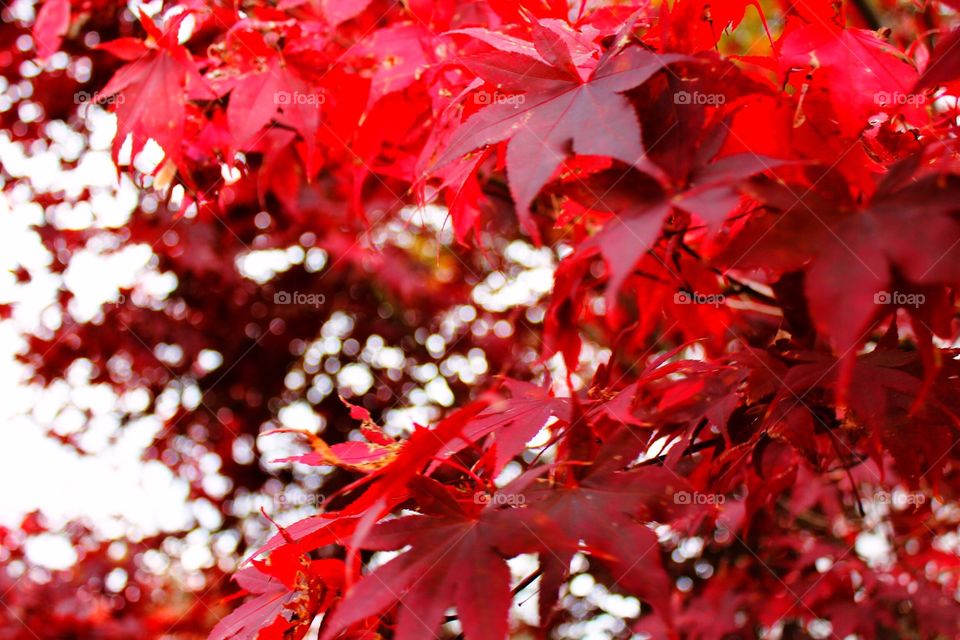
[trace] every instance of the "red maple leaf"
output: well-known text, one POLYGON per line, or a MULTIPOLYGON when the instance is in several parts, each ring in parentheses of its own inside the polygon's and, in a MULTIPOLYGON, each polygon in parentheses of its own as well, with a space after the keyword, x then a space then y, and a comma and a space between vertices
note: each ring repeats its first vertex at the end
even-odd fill
POLYGON ((529 207, 539 191, 550 179, 571 150, 578 155, 606 156, 647 171, 657 172, 645 157, 639 123, 628 99, 620 94, 642 84, 667 65, 685 57, 672 54, 660 55, 638 47, 628 47, 619 53, 603 58, 585 80, 573 63, 569 51, 560 39, 546 36, 542 30, 535 32, 534 45, 537 53, 546 52, 548 56, 497 51, 462 58, 460 62, 485 81, 522 97, 522 101, 501 99, 473 115, 455 131, 433 166, 436 170, 480 147, 508 140, 506 162, 510 187, 523 227, 536 238, 540 237, 529 215, 529 207))
POLYGON ((190 52, 178 42, 179 29, 189 13, 183 12, 171 17, 161 30, 149 16, 141 12, 140 19, 148 37, 146 41, 140 42, 133 39, 123 39, 103 44, 101 48, 128 62, 111 79, 98 95, 99 100, 111 99, 118 124, 113 146, 113 159, 117 163, 120 150, 128 135, 132 135, 131 159, 143 148, 148 139, 154 139, 163 150, 167 160, 176 163, 181 157, 186 109, 188 95, 215 97, 200 74, 190 52))
POLYGON ((471 640, 500 640, 508 634, 507 615, 511 603, 510 574, 506 559, 522 553, 549 553, 560 543, 558 534, 546 518, 530 510, 496 508, 497 500, 492 500, 482 509, 475 505, 463 506, 444 488, 425 478, 416 484, 418 491, 427 494, 433 514, 406 516, 376 525, 359 545, 364 549, 390 551, 412 545, 409 550, 368 574, 349 591, 333 613, 322 638, 329 640, 352 625, 399 603, 395 633, 400 640, 428 637, 435 634, 448 607, 455 604, 466 636, 471 640))

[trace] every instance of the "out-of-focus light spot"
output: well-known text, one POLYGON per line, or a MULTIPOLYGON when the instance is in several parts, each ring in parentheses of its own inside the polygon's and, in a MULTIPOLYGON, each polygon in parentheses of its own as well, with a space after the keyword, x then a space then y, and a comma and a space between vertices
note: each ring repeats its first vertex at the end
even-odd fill
POLYGON ((303 429, 315 433, 319 432, 325 426, 323 418, 315 412, 309 404, 302 401, 297 401, 285 407, 280 410, 278 416, 283 426, 288 428, 299 429, 303 429))
POLYGON ((76 551, 67 537, 60 535, 45 533, 27 539, 25 546, 27 559, 32 563, 52 570, 65 569, 73 565, 77 559, 76 551))
POLYGON ((105 585, 108 590, 114 593, 119 593, 126 587, 128 580, 128 575, 122 568, 116 568, 106 575, 105 585))
POLYGON ((591 593, 595 585, 595 579, 589 574, 584 573, 576 576, 570 581, 569 588, 570 593, 577 597, 585 597, 591 593))
POLYGON ((855 543, 855 549, 857 554, 869 563, 881 562, 888 557, 891 551, 890 545, 886 537, 879 533, 865 531, 858 534, 855 543))
POLYGON ((337 380, 340 386, 348 388, 354 395, 361 395, 367 392, 374 384, 374 379, 368 367, 361 364, 351 363, 340 370, 337 375, 337 380))

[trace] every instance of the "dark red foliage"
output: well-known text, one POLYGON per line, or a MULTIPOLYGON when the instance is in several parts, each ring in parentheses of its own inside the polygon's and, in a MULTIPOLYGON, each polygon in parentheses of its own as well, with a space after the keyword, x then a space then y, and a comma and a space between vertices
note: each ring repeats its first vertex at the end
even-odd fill
POLYGON ((227 594, 225 575, 215 569, 204 572, 200 581, 189 587, 183 582, 145 570, 138 561, 144 551, 159 546, 161 539, 147 539, 136 542, 107 544, 97 539, 95 533, 75 522, 64 529, 78 553, 77 564, 66 570, 49 570, 31 563, 25 554, 25 545, 30 538, 45 531, 37 514, 32 514, 22 524, 19 531, 0 528, 0 553, 5 571, 0 572, 0 591, 3 595, 3 613, 0 617, 0 635, 5 638, 50 638, 102 640, 141 637, 205 638, 212 625, 225 615, 228 607, 222 600, 227 594))
MULTIPOLYGON (((168 2, 137 13, 107 0, 42 0, 35 21, 5 9, 0 68, 9 85, 29 83, 0 114, 7 136, 29 150, 52 140, 44 124, 59 120, 84 135, 91 110, 106 109, 118 118, 111 151, 123 180, 135 180, 138 203, 124 223, 73 228, 58 221, 56 206, 91 200, 95 193, 35 187, 33 177, 4 170, 5 192, 43 204, 47 219, 35 229, 59 275, 84 248, 150 246, 155 271, 175 276, 172 290, 158 297, 133 287, 89 321, 70 311, 74 293, 62 285, 54 306, 63 322, 31 337, 23 358, 38 384, 53 385, 79 360, 92 362, 91 382, 149 394, 149 407, 121 416, 124 424, 157 412, 166 422, 146 454, 168 465, 223 516, 220 532, 237 532, 239 566, 226 603, 221 580, 202 596, 210 615, 185 606, 175 637, 366 639, 550 637, 756 638, 960 638, 958 526, 960 387, 956 290, 960 282, 960 172, 956 97, 960 89, 957 2, 708 2, 286 0, 276 3, 168 2), (322 506, 266 538, 263 517, 242 505, 249 496, 282 496, 292 486, 316 493, 322 506), (277 465, 257 464, 244 451, 284 437, 300 449, 277 465), (318 429, 285 422, 279 414, 290 405, 308 405, 320 418, 318 429), (286 265, 257 278, 243 264, 270 251, 286 265), (160 412, 161 393, 180 396, 175 412, 160 412), (208 482, 210 455, 229 489, 208 482), (27 102, 42 110, 42 118, 18 117, 27 102), (534 284, 547 270, 554 281, 549 293, 534 284), (370 384, 349 381, 361 369, 370 384)), ((44 637, 90 637, 101 605, 119 626, 102 637, 156 637, 166 608, 98 593, 79 607, 84 571, 96 579, 113 568, 96 548, 66 574, 11 584, 7 612, 44 637), (41 598, 54 601, 46 618, 36 609, 41 598)), ((264 516, 291 522, 277 500, 264 516)), ((175 582, 154 587, 175 600, 175 582)), ((60 438, 82 450, 77 434, 60 438)))

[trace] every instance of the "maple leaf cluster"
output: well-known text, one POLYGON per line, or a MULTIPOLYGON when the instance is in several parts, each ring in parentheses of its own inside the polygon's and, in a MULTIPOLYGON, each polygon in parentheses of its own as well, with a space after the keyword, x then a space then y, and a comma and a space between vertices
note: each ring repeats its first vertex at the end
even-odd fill
MULTIPOLYGON (((155 272, 174 276, 164 296, 133 287, 90 319, 71 312, 75 294, 63 285, 53 306, 60 320, 31 336, 23 359, 39 385, 53 386, 84 361, 90 383, 150 398, 117 418, 121 428, 154 413, 165 423, 146 452, 188 480, 192 499, 217 506, 220 530, 242 533, 235 608, 208 629, 213 640, 318 637, 322 640, 542 637, 769 638, 960 638, 956 539, 960 410, 956 289, 960 281, 960 165, 957 154, 960 41, 955 2, 659 2, 287 0, 277 3, 174 2, 135 11, 108 0, 43 0, 33 20, 12 14, 0 63, 17 108, 0 111, 8 140, 37 155, 54 143, 57 122, 84 134, 90 115, 109 110, 117 119, 109 150, 119 181, 137 185, 133 212, 118 224, 70 225, 62 210, 103 196, 94 188, 70 191, 7 168, 4 191, 45 207, 36 233, 60 277, 90 247, 148 246, 155 272), (269 537, 251 497, 282 494, 293 485, 323 497, 269 537), (252 277, 249 262, 268 253, 283 264, 264 277, 252 277), (295 450, 254 465, 254 457, 280 438, 295 450), (313 427, 282 418, 295 406, 311 408, 313 427), (536 289, 537 270, 551 272, 552 288, 536 289)), ((79 157, 59 150, 60 167, 73 170, 79 157)), ((57 436, 82 451, 82 433, 57 436)), ((289 515, 273 501, 266 518, 289 515)))

